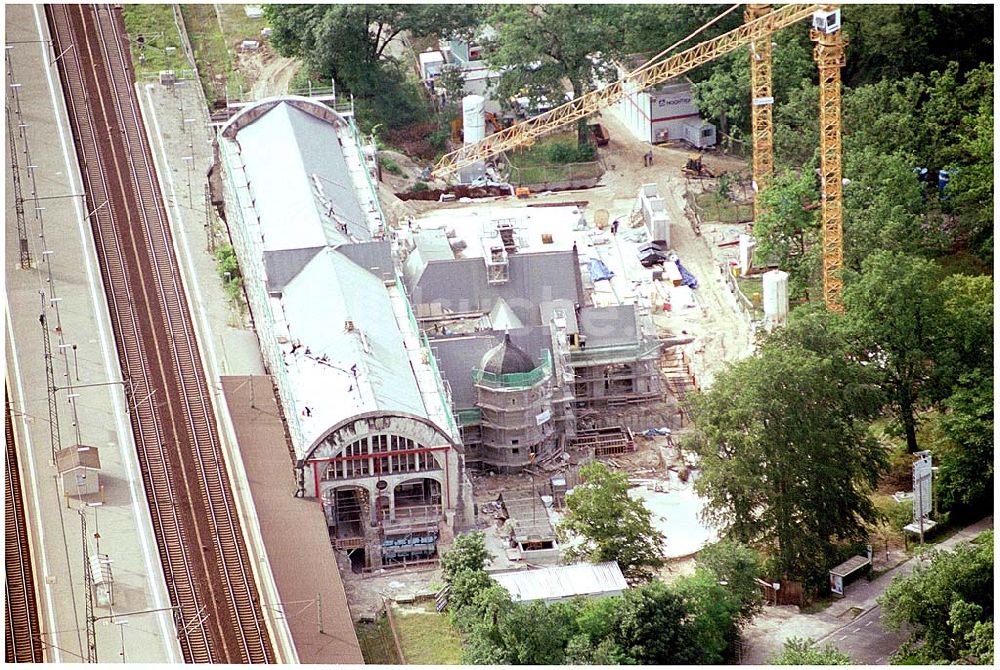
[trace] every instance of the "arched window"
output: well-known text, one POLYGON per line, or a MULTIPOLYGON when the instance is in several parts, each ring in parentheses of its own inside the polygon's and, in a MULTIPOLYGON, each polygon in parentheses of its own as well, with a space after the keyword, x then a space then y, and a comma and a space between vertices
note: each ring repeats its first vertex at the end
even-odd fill
POLYGON ((400 473, 417 472, 439 468, 432 452, 422 451, 427 447, 407 437, 395 434, 375 434, 356 440, 345 447, 338 456, 334 457, 327 465, 322 476, 323 480, 344 479, 400 473))

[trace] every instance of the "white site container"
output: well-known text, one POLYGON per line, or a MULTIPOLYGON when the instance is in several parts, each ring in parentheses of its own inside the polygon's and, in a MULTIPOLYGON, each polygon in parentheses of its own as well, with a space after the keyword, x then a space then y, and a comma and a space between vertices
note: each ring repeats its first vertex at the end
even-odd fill
POLYGON ((789 306, 788 289, 788 273, 780 270, 773 270, 763 274, 763 303, 766 321, 769 328, 781 326, 786 323, 789 306))
POLYGON ((463 108, 463 118, 464 144, 473 144, 485 138, 485 100, 482 96, 476 95, 471 95, 463 98, 462 104, 463 108))

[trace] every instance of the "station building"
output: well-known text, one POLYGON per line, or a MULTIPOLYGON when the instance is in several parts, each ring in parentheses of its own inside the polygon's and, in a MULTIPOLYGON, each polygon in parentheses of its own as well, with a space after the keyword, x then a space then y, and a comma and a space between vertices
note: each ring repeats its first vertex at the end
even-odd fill
POLYGON ((649 313, 634 301, 619 301, 589 269, 599 255, 579 223, 582 214, 573 207, 511 208, 488 206, 463 210, 443 210, 418 222, 419 230, 402 231, 403 275, 420 326, 428 336, 449 389, 470 466, 512 473, 574 445, 580 433, 619 420, 612 409, 630 407, 641 417, 643 405, 663 400, 659 369, 660 347, 649 313))
POLYGON ((246 107, 223 126, 218 139, 226 218, 267 372, 272 376, 288 428, 299 496, 320 501, 335 548, 348 550, 356 562, 371 569, 387 562, 435 556, 441 530, 465 526, 471 512, 471 492, 464 471, 464 453, 447 388, 438 371, 429 343, 419 330, 401 280, 394 269, 390 243, 372 178, 374 153, 365 150, 351 118, 306 98, 290 96, 265 100, 246 107))

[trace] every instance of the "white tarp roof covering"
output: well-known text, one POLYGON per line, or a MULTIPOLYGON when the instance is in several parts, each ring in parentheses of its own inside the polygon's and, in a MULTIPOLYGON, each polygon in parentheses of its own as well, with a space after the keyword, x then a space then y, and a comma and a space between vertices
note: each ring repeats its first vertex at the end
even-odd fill
POLYGON ((261 224, 265 251, 330 246, 346 243, 371 241, 372 237, 365 215, 361 208, 335 125, 286 102, 280 102, 264 114, 238 129, 236 137, 253 199, 261 224))
POLYGON ((344 419, 369 411, 400 411, 427 417, 424 405, 386 287, 382 281, 335 250, 325 249, 316 255, 285 288, 281 303, 291 342, 284 346, 299 408, 310 407, 310 415, 300 417, 306 443, 310 444, 324 432, 344 419), (296 344, 294 353, 290 352, 292 342, 296 344))
POLYGON ((557 566, 534 570, 526 570, 491 574, 490 576, 508 591, 514 601, 552 600, 582 596, 618 595, 629 587, 616 561, 597 564, 581 563, 563 566, 557 566))

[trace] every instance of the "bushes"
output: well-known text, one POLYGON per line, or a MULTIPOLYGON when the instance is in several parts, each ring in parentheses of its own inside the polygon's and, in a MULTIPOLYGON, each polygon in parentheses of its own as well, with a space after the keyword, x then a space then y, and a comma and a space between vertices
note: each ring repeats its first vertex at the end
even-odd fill
POLYGON ((594 160, 596 156, 596 148, 591 144, 573 145, 569 143, 557 142, 547 146, 545 149, 545 156, 549 163, 558 165, 581 162, 589 162, 594 160))
POLYGON ((403 172, 402 168, 393 160, 385 156, 379 156, 379 162, 383 169, 388 173, 401 176, 403 172))
POLYGON ((232 245, 227 243, 220 246, 216 251, 217 272, 223 281, 223 287, 229 300, 238 303, 242 302, 243 290, 243 278, 232 245))

